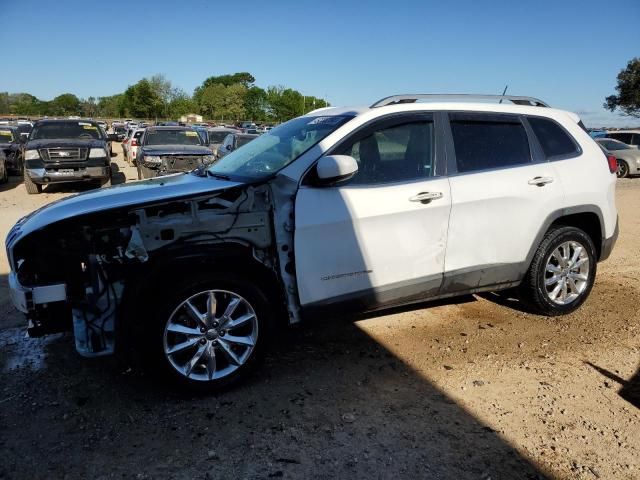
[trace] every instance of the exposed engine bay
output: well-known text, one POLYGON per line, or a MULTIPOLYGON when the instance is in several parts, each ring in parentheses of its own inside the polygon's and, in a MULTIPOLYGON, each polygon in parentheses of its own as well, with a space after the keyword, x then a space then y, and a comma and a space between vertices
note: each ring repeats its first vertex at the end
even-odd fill
POLYGON ((127 292, 138 282, 159 280, 147 277, 145 266, 164 259, 168 261, 186 251, 196 258, 214 244, 222 253, 230 245, 240 248, 251 257, 251 261, 270 271, 282 284, 280 290, 285 292, 290 324, 299 321, 295 272, 293 264, 293 202, 296 185, 274 182, 270 184, 245 185, 203 195, 96 212, 67 219, 31 233, 16 244, 13 253, 19 283, 24 286, 59 285, 64 287, 50 301, 29 307, 29 334, 33 337, 70 329, 74 332, 77 351, 82 355, 90 357, 113 354, 116 347, 116 331, 120 323, 126 321, 123 305, 127 292))

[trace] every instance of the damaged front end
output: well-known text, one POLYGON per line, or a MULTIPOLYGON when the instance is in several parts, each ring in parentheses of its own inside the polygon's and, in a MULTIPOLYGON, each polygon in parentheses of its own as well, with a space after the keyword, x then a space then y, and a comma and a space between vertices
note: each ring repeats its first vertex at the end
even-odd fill
MULTIPOLYGON (((76 348, 81 355, 91 357, 112 354, 116 349, 117 331, 127 315, 126 303, 137 301, 132 293, 143 282, 170 282, 170 278, 154 278, 152 266, 178 258, 186 252, 195 259, 207 256, 211 246, 217 246, 218 255, 224 256, 230 245, 250 256, 250 261, 270 272, 281 283, 284 268, 278 255, 278 244, 292 245, 292 232, 274 233, 274 203, 270 184, 255 185, 234 185, 218 191, 162 200, 132 203, 70 216, 23 235, 22 231, 30 219, 24 219, 14 227, 7 238, 7 250, 11 266, 10 285, 13 302, 17 308, 28 315, 30 336, 39 336, 66 330, 74 331, 76 348)), ((291 292, 292 279, 287 279, 278 291, 291 292)), ((292 322, 297 320, 297 307, 288 306, 292 322)), ((35 214, 47 214, 47 208, 35 214)))

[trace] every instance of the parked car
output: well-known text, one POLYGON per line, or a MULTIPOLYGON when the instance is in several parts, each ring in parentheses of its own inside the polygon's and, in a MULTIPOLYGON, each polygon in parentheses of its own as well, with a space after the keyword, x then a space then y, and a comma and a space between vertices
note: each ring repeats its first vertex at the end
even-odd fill
POLYGON ((637 146, 630 146, 620 141, 608 138, 599 138, 595 141, 604 148, 607 153, 615 156, 617 164, 617 176, 620 178, 624 178, 632 175, 636 175, 640 174, 640 151, 637 146))
POLYGON ((110 150, 109 139, 94 121, 61 120, 40 120, 35 124, 24 150, 24 183, 28 194, 36 194, 42 192, 42 186, 50 183, 91 181, 101 186, 110 186, 111 181, 110 150))
POLYGON ((16 125, 18 131, 23 140, 26 141, 28 138, 33 126, 31 122, 18 122, 16 125))
POLYGON ((235 150, 246 144, 250 142, 259 136, 258 134, 232 133, 227 134, 222 143, 218 148, 216 152, 216 160, 224 157, 235 150))
POLYGON ((127 129, 123 126, 115 126, 117 127, 113 127, 113 129, 115 136, 115 140, 118 141, 122 142, 126 136, 127 133, 127 129))
POLYGON ((8 182, 9 176, 9 168, 7 164, 6 157, 4 151, 0 150, 0 184, 3 184, 8 182))
POLYGON ((145 131, 145 128, 139 128, 132 130, 131 137, 127 140, 126 138, 126 144, 123 140, 123 149, 125 160, 130 164, 135 166, 138 148, 139 148, 140 140, 145 131))
MULTIPOLYGON (((206 390, 223 388, 245 376, 259 361, 277 320, 296 324, 305 319, 366 312, 399 305, 480 292, 518 288, 524 302, 536 312, 551 316, 571 313, 585 302, 595 282, 597 263, 609 257, 618 234, 615 200, 616 165, 584 131, 577 115, 549 107, 540 100, 520 97, 464 97, 464 101, 421 95, 401 95, 380 100, 370 107, 328 108, 282 124, 204 170, 135 182, 54 202, 19 221, 8 234, 9 284, 14 305, 29 317, 32 337, 72 327, 77 351, 88 357, 113 353, 117 342, 127 342, 141 353, 155 371, 180 385, 206 390), (505 103, 487 104, 488 98, 505 103)), ((146 130, 143 151, 155 143, 167 144, 164 133, 183 138, 189 135, 174 128, 146 130)), ((162 152, 154 153, 157 162, 163 162, 162 152)))
POLYGON ((17 127, 10 125, 0 125, 0 151, 2 151, 4 155, 7 169, 13 173, 19 175, 23 174, 22 169, 23 165, 22 154, 23 147, 25 140, 21 138, 17 127))
POLYGON ((214 127, 208 129, 209 147, 214 153, 217 156, 218 149, 223 142, 227 135, 235 133, 240 133, 239 130, 225 127, 214 127))
POLYGON ((640 147, 640 130, 619 130, 617 131, 611 131, 607 133, 607 137, 620 141, 628 145, 636 146, 640 147))
POLYGON ((213 153, 204 143, 196 131, 189 127, 175 127, 148 127, 141 139, 137 155, 138 179, 149 178, 193 170, 202 165, 206 165, 213 162, 213 153))

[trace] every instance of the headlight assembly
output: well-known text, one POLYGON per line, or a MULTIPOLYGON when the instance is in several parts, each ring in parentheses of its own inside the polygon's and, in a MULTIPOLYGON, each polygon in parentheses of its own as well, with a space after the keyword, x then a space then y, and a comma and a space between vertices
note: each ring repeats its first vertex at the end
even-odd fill
POLYGON ((38 151, 34 149, 35 150, 26 150, 25 153, 25 160, 33 160, 40 159, 40 156, 38 151))

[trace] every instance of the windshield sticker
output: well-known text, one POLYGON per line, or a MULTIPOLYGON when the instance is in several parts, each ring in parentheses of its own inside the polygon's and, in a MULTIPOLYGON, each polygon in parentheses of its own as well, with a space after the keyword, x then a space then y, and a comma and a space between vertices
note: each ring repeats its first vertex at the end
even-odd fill
POLYGON ((343 117, 337 116, 325 116, 321 117, 317 117, 312 120, 307 124, 310 125, 317 125, 319 124, 334 125, 342 121, 343 121, 343 117))
POLYGON ((11 131, 0 131, 0 136, 3 136, 12 137, 12 135, 11 131))
POLYGON ((94 126, 89 124, 83 124, 83 129, 88 130, 97 130, 97 127, 94 126))
POLYGON ((185 131, 185 135, 187 136, 194 137, 198 135, 197 132, 193 131, 185 131))

